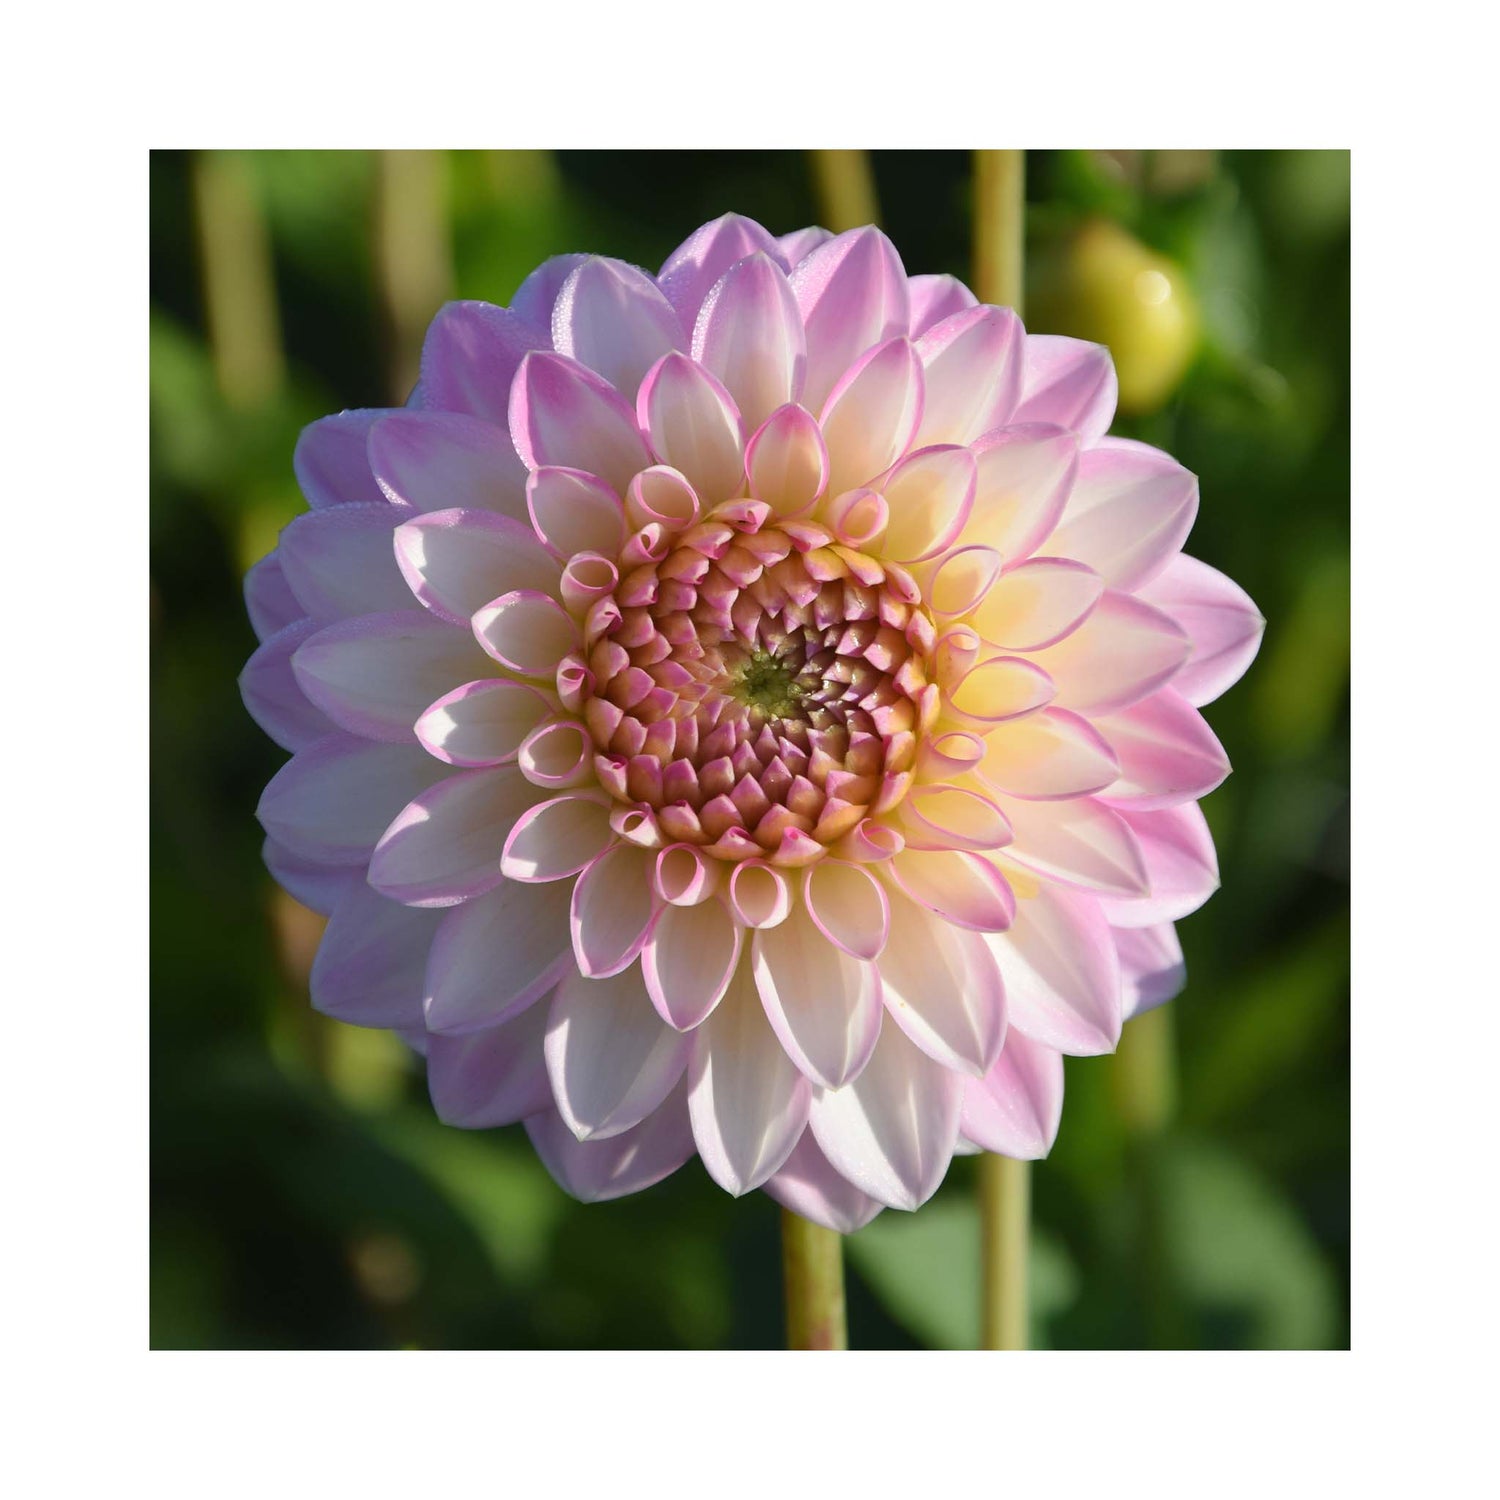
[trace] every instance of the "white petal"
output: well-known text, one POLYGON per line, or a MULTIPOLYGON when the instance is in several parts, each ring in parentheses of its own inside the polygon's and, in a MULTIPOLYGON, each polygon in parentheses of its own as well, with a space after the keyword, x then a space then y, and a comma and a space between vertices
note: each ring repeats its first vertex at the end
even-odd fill
POLYGON ((385 830, 370 859, 369 881, 380 892, 410 905, 441 906, 457 904, 494 887, 503 877, 501 858, 509 833, 537 796, 537 790, 512 766, 453 773, 408 803, 385 830))
POLYGON ((647 370, 668 350, 685 348, 685 337, 676 313, 648 274, 622 261, 594 256, 575 267, 561 287, 552 314, 553 341, 556 350, 595 371, 628 398, 633 398, 647 370))
POLYGON ((1074 798, 1100 791, 1115 781, 1119 768, 1111 746, 1086 719, 1064 710, 1046 709, 998 725, 984 738, 984 754, 975 773, 994 789, 1017 797, 1039 799, 1074 798))
POLYGON ((753 969, 759 993, 770 1023, 794 1064, 813 1081, 835 1087, 856 1076, 867 1063, 879 1034, 881 1023, 879 972, 873 963, 855 958, 834 946, 814 924, 804 908, 797 907, 783 924, 755 933, 752 950, 753 969))
POLYGON ((1062 1054, 1033 1041, 1014 1028, 1008 1032, 1003 1052, 985 1078, 971 1082, 965 1089, 961 1126, 965 1136, 984 1149, 1019 1159, 1039 1159, 1047 1155, 1055 1139, 1061 1118, 1064 1080, 1062 1054))
POLYGON ((478 608, 512 590, 529 590, 556 595, 561 567, 529 527, 490 512, 451 510, 426 514, 399 527, 395 534, 396 559, 413 593, 440 618, 466 625, 478 608))
POLYGON ((661 1021, 653 1008, 638 970, 633 968, 610 978, 587 978, 577 973, 563 977, 551 1004, 544 1050, 559 1112, 579 1139, 607 1139, 637 1124, 661 1104, 682 1075, 688 1056, 688 1040, 661 1021))
POLYGON ((999 1055, 1006 1032, 1003 979, 992 955, 980 933, 957 927, 910 899, 899 898, 892 902, 891 936, 880 962, 883 999, 888 1013, 917 1045, 944 1066, 982 1077, 999 1055))
POLYGON ((438 929, 426 970, 425 1011, 427 1028, 436 1033, 459 1034, 493 1026, 525 1010, 553 988, 573 968, 568 928, 569 892, 561 886, 529 886, 508 882, 445 915, 438 929))
POLYGON ((1010 875, 1019 897, 1016 917, 1008 932, 986 936, 1005 978, 1009 1025, 1037 1042, 1070 1055, 1091 1055, 1112 1051, 1119 1038, 1121 1019, 1121 985, 1118 959, 1113 937, 1097 899, 1044 884, 1024 888, 1017 873, 1010 875))
POLYGON ((502 867, 505 878, 523 882, 550 882, 576 874, 614 842, 614 833, 609 821, 610 804, 606 796, 596 791, 572 791, 535 804, 517 819, 504 844, 502 867))
POLYGON ((649 934, 657 908, 652 878, 653 855, 623 842, 606 850, 580 874, 572 893, 571 930, 574 953, 581 972, 594 978, 613 974, 633 963, 649 934))
POLYGON ((1135 896, 1147 894, 1147 875, 1140 847, 1123 815, 1090 798, 1044 801, 999 797, 1000 804, 1013 829, 1013 840, 1006 850, 1007 857, 1056 881, 1101 894, 1135 896))
POLYGON ((327 626, 298 647, 291 664, 304 694, 342 728, 366 737, 400 743, 411 742, 418 719, 436 699, 493 670, 468 632, 421 612, 401 611, 358 617, 327 626))
POLYGON ((837 1090, 819 1090, 809 1115, 813 1134, 831 1164, 857 1188, 889 1206, 912 1211, 932 1196, 946 1174, 957 1141, 964 1083, 962 1076, 937 1063, 909 1041, 897 1027, 886 1027, 865 1070, 852 1082, 837 1090))
POLYGON ((643 949, 642 967, 651 998, 662 1018, 678 1030, 688 1031, 706 1019, 723 997, 740 957, 743 934, 721 900, 713 899, 691 907, 669 905, 661 912, 643 949))
POLYGON ((804 1130, 811 1099, 811 1085, 790 1061, 764 1015, 749 964, 741 964, 722 1003, 701 1027, 691 1034, 692 1052, 689 1068, 689 1109, 699 1153, 709 1174, 736 1197, 758 1186, 780 1168, 804 1130))
POLYGON ((820 413, 820 422, 830 459, 829 493, 835 495, 867 483, 892 466, 910 448, 922 410, 922 369, 911 342, 899 337, 877 347, 861 357, 837 383, 820 413))

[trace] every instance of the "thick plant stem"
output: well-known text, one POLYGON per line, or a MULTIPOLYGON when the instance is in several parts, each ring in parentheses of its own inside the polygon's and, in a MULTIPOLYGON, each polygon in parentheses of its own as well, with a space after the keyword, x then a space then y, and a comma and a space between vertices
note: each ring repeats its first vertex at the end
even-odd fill
MULTIPOLYGON (((1030 1163, 986 1153, 979 1161, 982 1283, 982 1345, 988 1349, 1024 1349, 1028 1346, 1029 1322, 1030 1163)), ((1024 290, 1024 152, 1016 150, 978 150, 974 154, 974 289, 981 302, 1021 310, 1024 290)))
POLYGON ((787 1347, 791 1349, 848 1349, 847 1336, 841 1234, 810 1222, 788 1210, 782 1210, 782 1235, 787 1347))
POLYGON ((821 224, 836 233, 878 222, 879 216, 873 176, 867 151, 859 150, 814 150, 810 153, 821 224))
POLYGON ((269 230, 259 201, 249 159, 239 152, 205 151, 194 156, 192 174, 201 274, 210 349, 218 386, 227 404, 236 411, 252 411, 265 405, 280 389, 285 373, 269 230))
POLYGON ((444 152, 428 150, 387 150, 377 153, 376 235, 376 270, 390 347, 391 387, 395 401, 404 401, 417 380, 423 337, 435 313, 452 294, 453 272, 447 205, 447 160, 444 152))
POLYGON ((1121 1120, 1133 1138, 1156 1138, 1169 1125, 1176 1105, 1176 1071, 1173 1020, 1170 1006, 1161 1006, 1135 1017, 1125 1028, 1109 1069, 1111 1092, 1121 1120))
POLYGON ((1020 1350, 1028 1347, 1029 1296, 1030 1162, 987 1153, 979 1161, 979 1197, 981 1224, 982 1301, 982 1346, 987 1349, 1020 1350))
POLYGON ((974 290, 981 302, 1020 309, 1024 291, 1024 152, 1013 150, 982 150, 974 152, 974 290))

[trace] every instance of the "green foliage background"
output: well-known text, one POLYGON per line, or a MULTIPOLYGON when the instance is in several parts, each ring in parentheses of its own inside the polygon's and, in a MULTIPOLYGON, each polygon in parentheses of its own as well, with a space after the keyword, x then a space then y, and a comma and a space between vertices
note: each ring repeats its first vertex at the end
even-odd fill
MULTIPOLYGON (((588 248, 654 267, 696 225, 732 207, 782 232, 819 218, 808 160, 798 153, 442 153, 405 175, 374 153, 270 152, 227 157, 157 152, 151 162, 152 764, 152 1336, 155 1347, 776 1347, 781 1339, 777 1210, 761 1195, 731 1201, 694 1162, 658 1189, 614 1204, 580 1207, 552 1185, 518 1128, 471 1135, 441 1126, 426 1103, 421 1064, 385 1035, 339 1026, 309 1010, 304 979, 317 924, 277 894, 261 865, 254 803, 283 756, 243 713, 234 680, 253 646, 238 580, 301 505, 289 461, 299 427, 327 411, 399 401, 405 327, 391 292, 412 256, 433 292, 502 302, 547 254, 588 248), (218 255, 230 312, 206 313, 204 257, 218 255)), ((1188 549, 1241 581, 1270 621, 1260 657, 1241 685, 1207 711, 1236 772, 1205 804, 1221 853, 1223 891, 1180 927, 1190 983, 1159 1023, 1112 1058, 1069 1061, 1064 1121, 1054 1155, 1035 1170, 1034 1339, 1052 1347, 1340 1347, 1348 1344, 1349 166, 1347 153, 1066 153, 1030 155, 1028 276, 1039 282, 1064 265, 1071 229, 1093 215, 1114 220, 1182 266, 1203 311, 1204 340, 1185 382, 1164 408, 1114 428, 1166 447, 1202 477, 1202 511, 1188 549), (1164 1071, 1141 1122, 1140 1081, 1152 1065, 1164 1071)), ((917 1216, 886 1213, 848 1243, 851 1338, 856 1347, 973 1347, 979 1330, 973 1161, 958 1160, 935 1200, 917 1216)), ((971 162, 965 153, 874 153, 881 219, 911 271, 969 272, 971 162)), ((1069 332, 1066 297, 1035 329, 1069 332)))

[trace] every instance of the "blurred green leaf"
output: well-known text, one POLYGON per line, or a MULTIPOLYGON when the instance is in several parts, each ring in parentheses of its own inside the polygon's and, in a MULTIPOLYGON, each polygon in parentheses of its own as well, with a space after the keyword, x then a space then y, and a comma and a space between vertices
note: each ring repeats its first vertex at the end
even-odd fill
POLYGON ((1338 1296, 1333 1276, 1292 1205, 1271 1184, 1222 1147, 1203 1141, 1176 1141, 1164 1148, 1159 1163, 1162 1200, 1162 1244, 1180 1290, 1203 1322, 1208 1346, 1223 1343, 1262 1349, 1326 1348, 1336 1334, 1338 1296))
MULTIPOLYGON (((850 1260, 897 1320, 930 1347, 944 1349, 976 1349, 980 1331, 980 1261, 978 1208, 973 1197, 949 1196, 933 1201, 914 1214, 887 1211, 846 1241, 850 1260)), ((1047 1321, 1070 1305, 1077 1293, 1077 1273, 1062 1245, 1044 1231, 1033 1230, 1031 1245, 1031 1315, 1033 1347, 1046 1347, 1047 1321)))

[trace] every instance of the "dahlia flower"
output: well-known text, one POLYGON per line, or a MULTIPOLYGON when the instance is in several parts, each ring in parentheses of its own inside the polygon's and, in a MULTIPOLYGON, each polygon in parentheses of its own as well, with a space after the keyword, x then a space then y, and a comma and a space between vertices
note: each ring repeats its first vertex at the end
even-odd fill
POLYGON ((477 301, 446 305, 427 333, 418 386, 404 409, 344 411, 309 426, 294 462, 308 505, 246 581, 259 646, 241 680, 250 713, 291 756, 260 801, 267 865, 292 894, 330 918, 311 976, 312 1002, 330 1017, 393 1030, 425 1054, 435 1110, 452 1125, 480 1128, 522 1121, 550 1173, 574 1196, 600 1200, 646 1188, 696 1155, 729 1193, 761 1188, 795 1212, 842 1231, 931 1197, 958 1151, 1045 1155, 1060 1122, 1064 1056, 1110 1052, 1127 1017, 1176 993, 1184 972, 1173 925, 1216 889, 1215 851, 1197 801, 1228 773, 1225 754, 1197 710, 1238 678, 1257 649, 1262 620, 1238 586, 1180 551, 1199 503, 1196 479, 1162 451, 1107 436, 1117 385, 1105 348, 1034 334, 948 276, 910 276, 877 229, 772 235, 731 214, 696 231, 655 276, 615 259, 571 254, 543 263, 505 309, 477 301))

